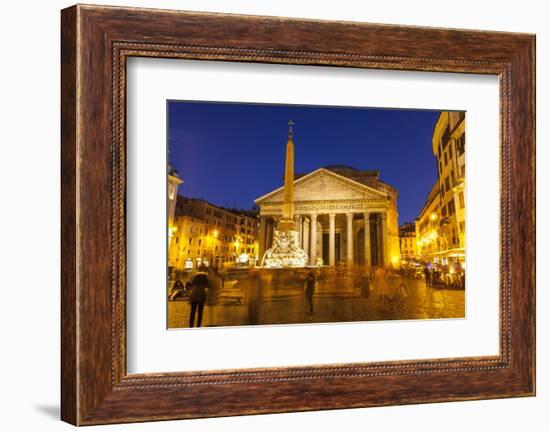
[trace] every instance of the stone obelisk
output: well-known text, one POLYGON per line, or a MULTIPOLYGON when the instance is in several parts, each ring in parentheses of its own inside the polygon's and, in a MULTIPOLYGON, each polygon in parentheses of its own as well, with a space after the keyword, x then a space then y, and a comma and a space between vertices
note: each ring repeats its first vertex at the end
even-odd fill
POLYGON ((284 231, 290 231, 295 230, 294 215, 294 146, 292 125, 294 124, 291 119, 289 122, 289 133, 286 148, 285 171, 282 210, 282 216, 278 225, 278 229, 284 231))
POLYGON ((289 120, 289 134, 286 146, 285 169, 284 185, 283 190, 282 213, 277 228, 273 233, 273 245, 265 254, 262 259, 261 266, 271 268, 304 267, 308 261, 308 256, 299 246, 299 234, 294 222, 294 151, 293 132, 292 128, 293 122, 289 120))

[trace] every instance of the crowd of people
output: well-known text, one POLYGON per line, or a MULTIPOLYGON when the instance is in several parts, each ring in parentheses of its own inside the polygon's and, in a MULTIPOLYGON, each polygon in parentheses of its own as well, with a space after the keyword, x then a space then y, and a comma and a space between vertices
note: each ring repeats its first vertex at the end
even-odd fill
POLYGON ((426 265, 423 270, 424 276, 427 286, 432 287, 441 287, 461 289, 465 289, 465 274, 463 270, 456 270, 452 271, 448 269, 433 267, 426 265))
MULTIPOLYGON (((381 266, 374 267, 369 271, 361 272, 353 283, 360 288, 360 296, 364 298, 371 297, 385 307, 404 304, 409 296, 409 280, 416 278, 425 278, 426 286, 437 288, 451 288, 464 289, 465 278, 463 269, 456 269, 450 270, 430 264, 420 266, 403 266, 399 269, 385 268, 381 266)), ((212 298, 216 290, 223 289, 224 283, 224 275, 202 267, 200 271, 190 274, 184 283, 180 278, 175 280, 169 293, 169 299, 174 300, 178 298, 187 299, 190 305, 189 320, 189 327, 200 327, 202 323, 204 306, 208 298, 212 298)), ((247 307, 248 315, 248 324, 259 324, 262 320, 262 304, 264 295, 262 279, 258 271, 249 271, 232 286, 243 292, 243 301, 247 307)), ((314 315, 314 296, 317 289, 320 274, 318 270, 313 269, 301 274, 300 279, 303 284, 304 313, 314 315)))

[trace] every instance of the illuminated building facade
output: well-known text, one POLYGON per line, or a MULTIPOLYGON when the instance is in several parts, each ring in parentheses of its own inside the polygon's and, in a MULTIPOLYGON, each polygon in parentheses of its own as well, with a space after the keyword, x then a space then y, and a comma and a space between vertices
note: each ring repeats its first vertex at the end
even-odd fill
POLYGON ((400 247, 401 259, 414 259, 418 257, 418 253, 416 231, 415 223, 406 223, 399 227, 399 237, 400 247))
POLYGON ((419 252, 423 260, 447 265, 452 262, 459 262, 463 267, 465 259, 465 243, 466 239, 465 222, 465 116, 465 112, 442 112, 436 123, 432 140, 432 150, 437 162, 438 177, 417 220, 417 233, 419 252))
MULTIPOLYGON (((322 265, 335 266, 341 264, 350 267, 356 265, 369 267, 377 265, 390 266, 400 266, 400 254, 397 205, 397 190, 380 180, 378 171, 365 171, 342 165, 334 165, 320 168, 304 175, 294 175, 293 188, 293 210, 295 225, 299 233, 299 246, 307 253, 310 265, 322 265)), ((272 246, 274 232, 283 214, 284 188, 280 187, 255 200, 260 209, 259 245, 260 257, 272 246)))
POLYGON ((172 227, 172 237, 169 243, 168 258, 169 266, 176 270, 195 269, 202 264, 210 267, 219 268, 231 263, 254 264, 258 257, 258 223, 256 214, 252 212, 232 210, 216 206, 204 200, 178 196, 175 211, 172 227))
POLYGON ((178 186, 184 182, 179 178, 179 173, 169 163, 168 168, 168 178, 167 176, 168 190, 167 196, 168 204, 168 230, 169 238, 171 237, 171 233, 176 206, 176 202, 178 194, 178 186))

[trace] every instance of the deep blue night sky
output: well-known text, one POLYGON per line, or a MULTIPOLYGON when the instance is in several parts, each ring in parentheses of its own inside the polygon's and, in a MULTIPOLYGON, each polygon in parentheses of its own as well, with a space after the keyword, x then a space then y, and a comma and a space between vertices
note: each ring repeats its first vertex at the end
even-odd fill
POLYGON ((375 169, 380 171, 381 180, 397 188, 399 192, 398 205, 400 223, 415 219, 437 177, 435 157, 431 153, 431 139, 434 126, 440 111, 328 107, 293 105, 240 104, 168 101, 168 131, 169 159, 184 181, 179 190, 180 195, 202 198, 221 206, 251 209, 254 199, 282 185, 286 141, 288 134, 288 120, 294 120, 295 173, 306 173, 326 165, 342 164, 365 170, 375 169))

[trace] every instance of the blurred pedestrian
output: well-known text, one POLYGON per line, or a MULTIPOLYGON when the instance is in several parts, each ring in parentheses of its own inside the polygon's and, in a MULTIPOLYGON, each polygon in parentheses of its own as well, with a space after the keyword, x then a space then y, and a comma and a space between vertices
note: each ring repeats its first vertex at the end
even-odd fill
POLYGON ((407 297, 408 299, 407 287, 403 281, 402 281, 399 286, 398 288, 395 296, 397 300, 402 301, 404 301, 407 297))
POLYGON ((427 286, 431 286, 432 285, 431 274, 430 270, 429 270, 428 266, 425 266, 424 269, 425 281, 427 286))
POLYGON ((378 297, 384 304, 387 302, 389 294, 389 289, 390 287, 387 279, 387 275, 386 271, 383 266, 378 266, 376 270, 374 275, 375 279, 375 283, 377 291, 378 297))
POLYGON ((248 316, 248 323, 252 325, 260 324, 261 320, 261 308, 263 300, 263 293, 261 277, 258 271, 251 271, 248 277, 238 283, 241 284, 246 296, 248 316))
POLYGON ((315 274, 312 270, 308 275, 305 282, 305 296, 306 300, 309 310, 310 314, 313 314, 314 310, 313 303, 313 296, 315 291, 316 283, 316 278, 315 274))
POLYGON ((361 297, 366 298, 370 296, 370 272, 366 272, 361 276, 360 281, 361 297))
POLYGON ((402 312, 404 309, 404 305, 408 296, 407 288, 403 280, 401 280, 396 288, 392 298, 391 299, 392 306, 395 312, 396 311, 402 312))

